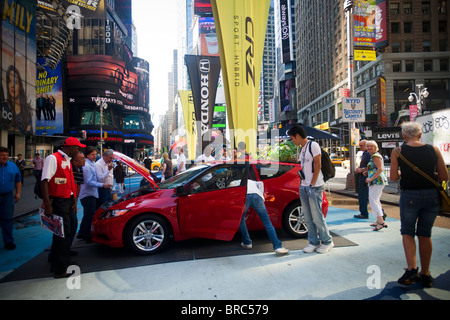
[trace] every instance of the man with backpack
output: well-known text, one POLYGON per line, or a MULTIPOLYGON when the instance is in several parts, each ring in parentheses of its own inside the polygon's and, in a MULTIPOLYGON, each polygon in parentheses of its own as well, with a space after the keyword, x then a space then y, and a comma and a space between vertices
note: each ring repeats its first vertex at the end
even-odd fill
POLYGON ((334 244, 321 210, 323 197, 324 185, 324 176, 322 172, 322 151, 318 143, 313 141, 308 140, 305 130, 299 125, 294 125, 287 132, 296 146, 302 146, 300 154, 301 170, 299 173, 301 180, 299 191, 301 201, 306 225, 308 229, 308 246, 302 250, 306 253, 311 253, 315 251, 319 253, 326 253, 334 247, 334 244))

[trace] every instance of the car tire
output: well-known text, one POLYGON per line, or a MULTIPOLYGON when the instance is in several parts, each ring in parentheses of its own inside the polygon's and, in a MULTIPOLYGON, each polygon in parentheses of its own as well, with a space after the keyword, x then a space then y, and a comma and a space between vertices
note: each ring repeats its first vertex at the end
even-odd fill
POLYGON ((133 220, 127 225, 124 235, 124 242, 125 246, 135 253, 143 255, 149 255, 158 253, 166 249, 172 238, 172 231, 168 222, 162 218, 154 214, 144 214, 146 215, 139 216, 133 220))
POLYGON ((282 218, 282 222, 283 228, 287 233, 293 237, 298 238, 302 238, 307 236, 308 232, 301 209, 301 201, 296 201, 285 208, 282 218))

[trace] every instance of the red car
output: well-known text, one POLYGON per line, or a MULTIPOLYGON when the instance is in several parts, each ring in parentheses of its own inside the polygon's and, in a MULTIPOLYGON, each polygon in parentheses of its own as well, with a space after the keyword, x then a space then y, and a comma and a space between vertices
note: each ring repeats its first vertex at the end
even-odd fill
MULTIPOLYGON (((240 221, 245 208, 246 188, 242 180, 246 167, 246 163, 215 163, 198 165, 157 185, 144 167, 121 153, 115 152, 115 156, 131 167, 149 181, 149 185, 112 202, 104 203, 95 214, 92 225, 94 241, 113 247, 125 246, 137 253, 144 254, 152 254, 164 250, 171 242, 194 238, 205 238, 229 241, 232 240, 239 228, 240 221)), ((248 169, 255 170, 257 178, 264 182, 266 197, 265 203, 274 228, 283 228, 293 237, 302 237, 307 235, 307 230, 302 218, 299 194, 299 176, 300 164, 252 161, 248 169)), ((251 208, 247 215, 247 225, 249 230, 265 229, 256 213, 251 208)))

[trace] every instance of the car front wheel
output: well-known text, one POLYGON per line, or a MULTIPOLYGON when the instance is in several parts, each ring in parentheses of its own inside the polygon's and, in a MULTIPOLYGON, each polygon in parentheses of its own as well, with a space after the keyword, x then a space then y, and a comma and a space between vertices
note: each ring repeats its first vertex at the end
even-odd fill
POLYGON ((292 236, 297 238, 301 238, 307 236, 308 232, 301 209, 301 202, 299 201, 294 203, 293 203, 286 208, 283 214, 283 228, 286 232, 292 236))
POLYGON ((147 215, 140 216, 131 222, 126 229, 124 236, 124 244, 135 253, 146 255, 154 254, 162 251, 166 248, 170 241, 172 232, 168 223, 164 219, 153 214, 145 214, 147 215))

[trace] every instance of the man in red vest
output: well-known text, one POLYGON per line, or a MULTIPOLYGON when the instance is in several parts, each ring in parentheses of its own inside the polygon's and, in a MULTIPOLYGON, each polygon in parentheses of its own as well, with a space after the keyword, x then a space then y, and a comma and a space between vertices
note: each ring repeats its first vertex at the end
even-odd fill
POLYGON ((74 197, 76 196, 77 188, 74 178, 70 160, 77 156, 80 148, 85 148, 86 146, 80 143, 79 140, 73 137, 69 137, 65 141, 61 149, 47 157, 44 162, 42 173, 41 188, 43 200, 43 205, 46 216, 50 217, 54 214, 63 217, 64 238, 57 235, 53 235, 51 251, 52 255, 52 268, 55 278, 68 277, 67 269, 70 264, 71 226, 70 219, 70 215, 75 205, 74 197))

